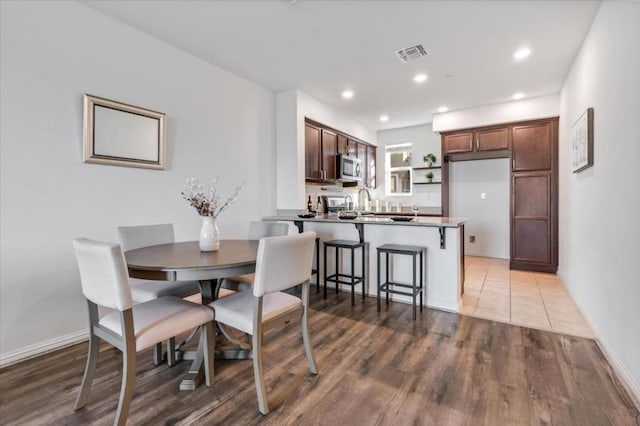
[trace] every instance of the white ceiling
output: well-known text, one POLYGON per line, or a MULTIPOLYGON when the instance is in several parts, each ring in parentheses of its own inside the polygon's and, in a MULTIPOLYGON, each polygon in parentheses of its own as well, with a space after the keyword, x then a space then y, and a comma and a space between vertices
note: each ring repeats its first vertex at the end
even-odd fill
POLYGON ((433 113, 443 104, 452 110, 510 100, 513 92, 522 91, 528 97, 558 93, 598 9, 601 1, 310 1, 99 1, 83 2, 89 6, 218 66, 276 92, 296 88, 346 113, 372 129, 394 128, 431 122, 433 113), (404 65, 395 55, 394 50, 420 43, 428 50, 429 56, 404 65), (524 62, 516 62, 512 55, 522 44, 532 48, 532 55, 524 62), (420 86, 412 81, 417 72, 425 72, 430 78, 420 86), (343 100, 340 93, 348 87, 356 93, 351 100, 343 100), (380 114, 390 115, 387 124, 379 121, 380 114))

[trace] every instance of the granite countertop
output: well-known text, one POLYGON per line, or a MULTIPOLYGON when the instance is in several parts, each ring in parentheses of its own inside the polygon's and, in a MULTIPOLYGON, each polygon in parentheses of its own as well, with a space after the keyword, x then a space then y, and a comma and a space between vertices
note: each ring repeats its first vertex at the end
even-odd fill
POLYGON ((323 214, 310 218, 300 218, 295 214, 287 213, 274 216, 264 217, 263 220, 280 221, 293 221, 314 222, 337 223, 344 223, 382 225, 420 226, 427 227, 458 227, 464 224, 467 219, 463 218, 445 217, 433 217, 421 216, 415 217, 410 221, 394 221, 391 217, 387 217, 376 215, 359 216, 354 219, 339 219, 336 214, 323 214))

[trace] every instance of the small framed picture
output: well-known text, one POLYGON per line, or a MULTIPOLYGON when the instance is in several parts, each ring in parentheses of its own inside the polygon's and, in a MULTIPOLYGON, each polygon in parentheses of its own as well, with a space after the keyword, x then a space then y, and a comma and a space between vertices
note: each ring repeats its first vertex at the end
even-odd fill
POLYGON ((572 172, 577 173, 593 165, 594 145, 593 135, 594 123, 594 108, 587 108, 572 126, 571 131, 572 172))
POLYGON ((84 94, 84 162, 110 165, 160 169, 164 169, 165 133, 165 114, 158 112, 98 97, 84 94))

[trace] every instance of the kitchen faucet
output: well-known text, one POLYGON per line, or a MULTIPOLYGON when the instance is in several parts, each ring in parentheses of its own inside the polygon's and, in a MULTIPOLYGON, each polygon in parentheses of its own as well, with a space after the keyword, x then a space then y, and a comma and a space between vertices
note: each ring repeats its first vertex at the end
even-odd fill
POLYGON ((370 203, 372 200, 371 196, 369 192, 366 188, 360 188, 358 192, 358 207, 360 211, 365 211, 365 195, 366 193, 366 198, 370 203), (365 194, 362 193, 364 192, 365 194))

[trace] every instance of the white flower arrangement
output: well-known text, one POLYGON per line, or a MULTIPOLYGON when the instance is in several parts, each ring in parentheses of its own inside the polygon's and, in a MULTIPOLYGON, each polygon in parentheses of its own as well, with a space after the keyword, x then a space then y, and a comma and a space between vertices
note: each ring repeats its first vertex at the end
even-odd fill
POLYGON ((238 195, 243 185, 243 183, 236 187, 233 193, 223 202, 217 191, 219 177, 216 177, 205 191, 204 187, 197 179, 193 178, 188 179, 182 189, 181 194, 185 200, 187 200, 191 206, 195 208, 200 216, 210 216, 215 218, 228 207, 237 201, 238 195))

